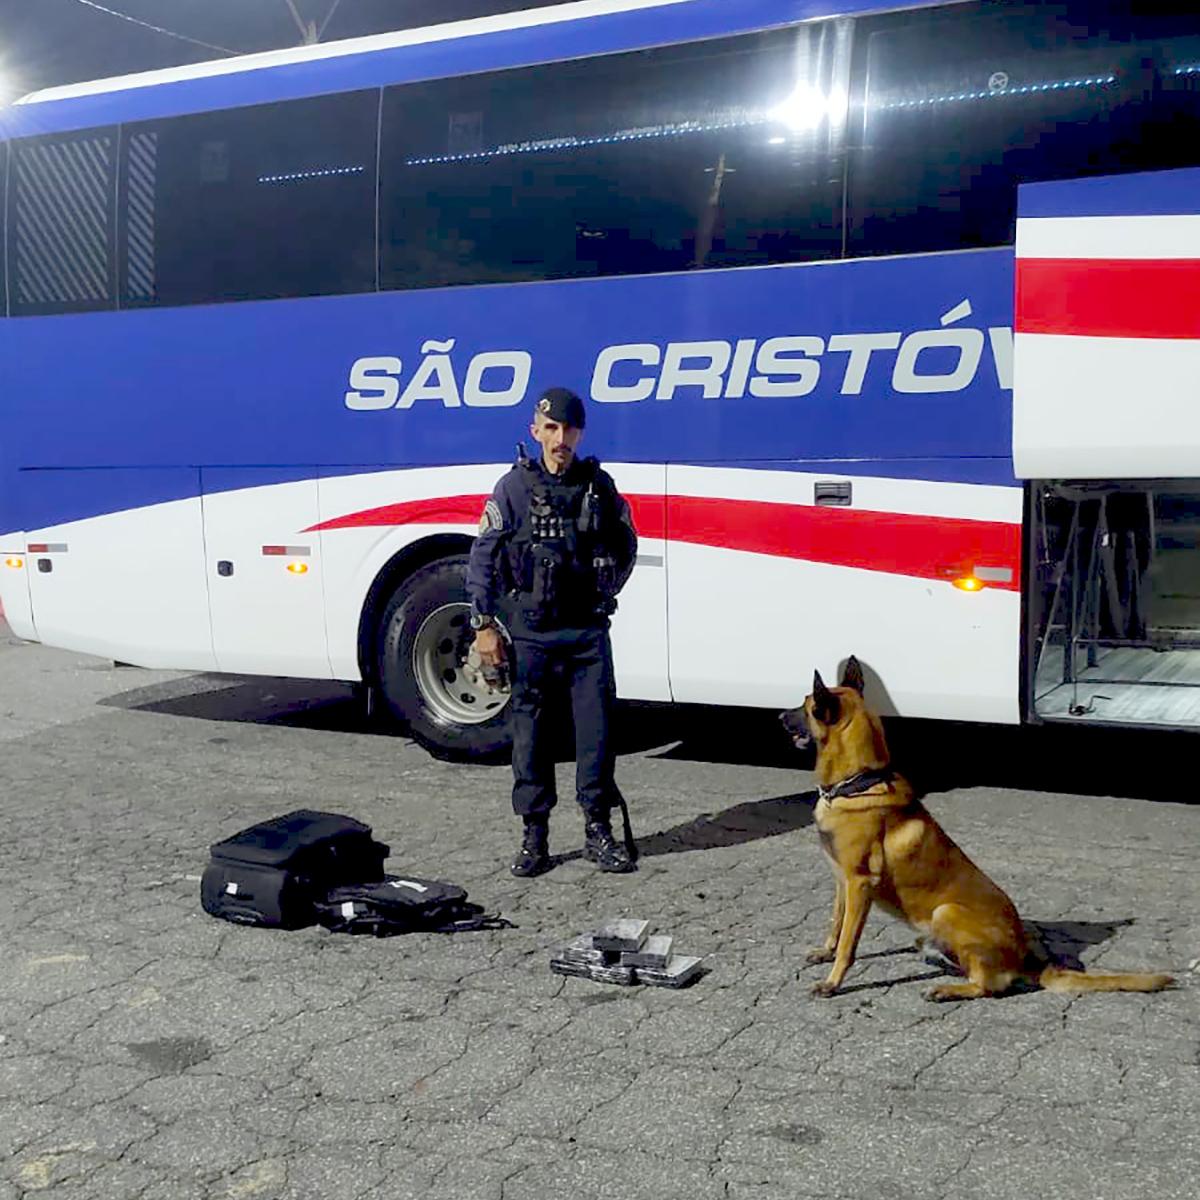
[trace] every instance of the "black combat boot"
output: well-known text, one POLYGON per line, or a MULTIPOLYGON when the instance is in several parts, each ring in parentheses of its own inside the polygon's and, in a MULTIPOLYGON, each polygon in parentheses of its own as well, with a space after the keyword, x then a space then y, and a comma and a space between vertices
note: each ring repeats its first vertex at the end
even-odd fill
POLYGON ((551 862, 548 850, 548 819, 543 813, 530 817, 526 817, 522 843, 518 854, 511 867, 512 875, 519 877, 529 877, 538 875, 549 869, 551 862))
POLYGON ((608 814, 585 813, 585 837, 584 856, 589 860, 595 862, 601 871, 619 873, 624 873, 636 870, 636 864, 632 861, 626 848, 615 840, 608 814))

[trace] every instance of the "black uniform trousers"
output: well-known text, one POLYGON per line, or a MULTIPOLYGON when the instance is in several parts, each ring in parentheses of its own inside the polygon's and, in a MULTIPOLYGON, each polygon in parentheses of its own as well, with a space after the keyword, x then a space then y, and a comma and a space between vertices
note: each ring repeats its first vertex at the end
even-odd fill
POLYGON ((515 664, 510 709, 513 740, 513 811, 522 816, 548 813, 557 802, 555 779, 555 735, 560 726, 565 702, 569 701, 574 720, 576 759, 576 790, 578 803, 590 814, 608 816, 615 801, 614 754, 609 734, 615 694, 615 678, 608 627, 590 627, 539 632, 513 629, 515 664))

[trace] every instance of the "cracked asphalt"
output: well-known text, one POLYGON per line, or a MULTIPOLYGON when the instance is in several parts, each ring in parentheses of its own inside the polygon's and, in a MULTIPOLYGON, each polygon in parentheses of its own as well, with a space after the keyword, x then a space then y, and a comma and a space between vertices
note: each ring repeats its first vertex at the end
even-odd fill
POLYGON ((832 886, 811 826, 811 775, 767 714, 630 707, 622 713, 620 775, 645 855, 635 876, 602 876, 578 857, 582 822, 567 803, 555 813, 550 847, 566 859, 545 877, 518 882, 505 870, 519 831, 508 805, 508 767, 440 762, 404 738, 379 733, 340 686, 139 671, 17 642, 0 628, 0 1198, 450 1200, 559 1198, 930 1200, 958 1197, 1192 1198, 1200 1175, 1200 972, 1200 809, 1193 736, 896 725, 895 755, 929 789, 928 806, 1061 952, 1103 969, 1170 969, 1181 985, 1164 995, 1024 996, 934 1007, 920 993, 937 971, 915 956, 905 929, 874 913, 843 995, 816 1001, 807 992, 825 968, 803 966, 803 953, 825 935, 832 886), (204 915, 197 894, 208 845, 250 823, 299 807, 331 808, 368 821, 393 850, 387 868, 455 880, 515 929, 383 939, 237 928, 204 915), (705 955, 707 974, 685 991, 600 985, 549 973, 550 948, 615 916, 645 917, 674 937, 677 951, 705 955))

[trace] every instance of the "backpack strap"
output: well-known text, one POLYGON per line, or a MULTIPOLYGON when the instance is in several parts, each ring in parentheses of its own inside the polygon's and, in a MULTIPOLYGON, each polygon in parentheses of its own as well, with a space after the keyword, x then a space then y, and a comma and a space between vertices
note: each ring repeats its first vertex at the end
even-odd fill
POLYGON ((486 913, 481 906, 466 902, 456 906, 453 913, 435 921, 404 920, 373 912, 365 912, 325 926, 333 933, 367 933, 380 938, 420 932, 455 933, 516 927, 513 923, 496 913, 486 913))
POLYGON ((467 905, 463 908, 478 908, 478 912, 470 913, 464 912, 462 916, 451 919, 437 925, 425 927, 429 932, 451 933, 508 928, 515 927, 513 923, 497 913, 487 913, 476 905, 467 905))

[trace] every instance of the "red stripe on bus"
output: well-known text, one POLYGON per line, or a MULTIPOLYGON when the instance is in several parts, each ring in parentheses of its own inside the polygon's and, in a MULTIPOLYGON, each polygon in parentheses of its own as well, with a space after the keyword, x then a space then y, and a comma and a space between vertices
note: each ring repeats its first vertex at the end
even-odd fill
POLYGON ((478 525, 487 496, 481 495, 463 495, 450 497, 432 498, 396 503, 349 514, 320 523, 303 530, 303 533, 350 528, 420 524, 478 525))
POLYGON ((1179 339, 1200 337, 1200 260, 1017 259, 1016 274, 1015 332, 1080 336, 1179 339))
MULTIPOLYGON (((635 525, 641 537, 937 580, 970 574, 975 567, 1008 568, 1012 578, 987 584, 1007 591, 1020 589, 1021 527, 1011 523, 705 497, 628 495, 635 525)), ((476 524, 487 497, 479 495, 424 499, 387 505, 345 515, 304 531, 418 524, 476 524)))
POLYGON ((756 501, 674 496, 667 498, 667 539, 673 541, 928 579, 945 579, 968 575, 977 567, 1011 568, 1011 579, 988 584, 1007 590, 1019 590, 1021 535, 1019 524, 756 501))

